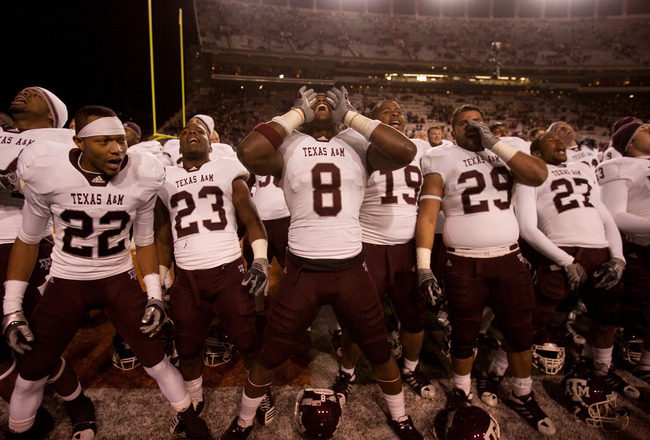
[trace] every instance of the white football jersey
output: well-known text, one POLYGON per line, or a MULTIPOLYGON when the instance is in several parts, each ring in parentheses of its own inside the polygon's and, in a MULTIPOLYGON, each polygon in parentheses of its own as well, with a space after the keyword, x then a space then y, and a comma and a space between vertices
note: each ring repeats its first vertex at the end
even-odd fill
POLYGON ((413 161, 405 167, 394 171, 374 171, 369 178, 360 212, 360 220, 362 228, 362 239, 364 243, 383 245, 395 245, 405 243, 414 238, 418 207, 418 199, 423 180, 420 165, 420 159, 426 152, 432 148, 428 142, 420 139, 411 139, 418 149, 413 161))
MULTIPOLYGON (((573 246, 587 248, 605 248, 609 245, 601 217, 597 210, 596 206, 602 203, 600 199, 600 189, 593 171, 588 165, 578 162, 568 163, 563 166, 548 165, 548 178, 540 187, 528 187, 520 184, 516 185, 517 194, 516 201, 520 195, 520 191, 530 191, 534 193, 537 210, 537 227, 557 246, 573 246)), ((517 214, 519 215, 518 205, 516 205, 517 214)))
POLYGON ((265 221, 289 217, 289 210, 285 201, 282 188, 280 188, 278 180, 272 176, 255 176, 255 184, 253 190, 253 200, 256 206, 261 219, 265 221))
POLYGON ((608 146, 603 152, 602 157, 602 161, 610 160, 616 158, 622 157, 622 154, 617 150, 611 146, 608 146))
MULTIPOLYGON (((67 129, 44 128, 21 131, 10 129, 6 131, 0 131, 0 170, 16 171, 18 157, 23 150, 34 144, 45 141, 60 143, 69 148, 75 146, 72 137, 75 131, 67 129)), ((18 234, 22 220, 22 208, 24 201, 23 195, 12 191, 2 190, 0 194, 0 244, 13 243, 18 234)), ((53 229, 49 228, 44 235, 51 235, 53 229)))
POLYGON ((455 146, 441 146, 428 150, 421 160, 422 172, 424 176, 431 173, 439 174, 444 182, 444 192, 442 207, 445 217, 443 236, 445 245, 452 248, 475 249, 488 249, 504 246, 516 242, 519 235, 518 225, 512 207, 513 178, 504 162, 489 150, 474 152, 455 146))
MULTIPOLYGON (((169 139, 164 145, 162 149, 163 163, 166 166, 174 166, 181 165, 182 161, 182 156, 179 151, 180 147, 180 143, 179 139, 169 139)), ((236 153, 230 145, 221 143, 211 143, 212 150, 209 155, 211 161, 221 157, 236 157, 236 153)))
POLYGON ((182 269, 191 270, 209 269, 231 262, 241 256, 241 249, 237 231, 236 213, 232 200, 232 181, 238 178, 248 179, 249 173, 237 159, 232 157, 217 159, 206 163, 196 170, 188 171, 179 166, 165 168, 166 176, 165 183, 159 192, 159 197, 165 205, 169 213, 174 246, 175 263, 182 269))
POLYGON ((574 146, 566 149, 567 162, 581 162, 590 166, 594 171, 599 163, 598 152, 590 147, 584 146, 574 146))
POLYGON ((349 128, 327 141, 319 141, 306 134, 295 132, 286 138, 279 150, 283 156, 284 164, 280 185, 284 192, 286 202, 290 212, 291 220, 288 236, 288 243, 290 251, 297 256, 309 259, 341 259, 352 258, 362 251, 359 211, 363 200, 367 180, 366 153, 369 142, 349 128))
POLYGON ((129 230, 135 221, 140 230, 153 240, 153 209, 156 195, 164 180, 163 166, 152 155, 127 152, 121 171, 111 178, 103 174, 91 173, 82 170, 79 165, 80 150, 76 148, 53 148, 50 144, 24 150, 19 159, 18 170, 26 185, 25 194, 25 210, 42 219, 52 216, 56 233, 50 274, 55 277, 76 280, 100 279, 122 273, 133 268, 130 250, 129 230))
POLYGON ((166 159, 164 155, 163 156, 162 146, 159 141, 152 140, 150 141, 144 141, 133 145, 129 147, 129 151, 136 152, 145 152, 153 155, 160 161, 165 165, 166 163, 166 159))
MULTIPOLYGON (((627 212, 635 216, 645 219, 650 219, 650 157, 629 157, 625 156, 608 160, 601 163, 596 172, 599 183, 603 187, 614 182, 623 182, 628 189, 627 200, 627 212)), ((635 242, 646 246, 650 245, 650 233, 634 233, 626 232, 626 235, 634 239, 635 242)))

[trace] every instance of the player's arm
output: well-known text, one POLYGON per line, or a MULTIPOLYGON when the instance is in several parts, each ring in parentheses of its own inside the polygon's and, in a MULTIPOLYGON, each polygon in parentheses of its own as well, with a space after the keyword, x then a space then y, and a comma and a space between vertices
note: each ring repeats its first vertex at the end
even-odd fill
POLYGON ((643 233, 650 233, 650 218, 646 218, 627 212, 628 186, 625 180, 621 179, 606 182, 601 187, 601 199, 611 214, 618 228, 621 232, 626 233, 638 234, 643 233))
POLYGON ((546 164, 543 160, 520 151, 509 145, 493 134, 485 124, 479 121, 469 120, 468 123, 473 128, 477 129, 481 137, 481 143, 483 147, 489 149, 498 156, 501 160, 507 164, 516 182, 530 186, 539 186, 545 181, 548 175, 548 170, 546 164))
POLYGON ((596 192, 593 199, 594 205, 599 214, 604 226, 606 238, 609 244, 610 258, 617 258, 624 261, 623 246, 620 232, 613 217, 610 212, 601 200, 600 195, 596 192))
POLYGON ((248 187, 243 178, 235 178, 232 183, 233 194, 232 199, 238 217, 245 226, 249 235, 249 240, 253 253, 253 261, 247 272, 242 284, 244 286, 249 286, 249 293, 257 297, 261 298, 261 294, 268 295, 269 279, 268 270, 269 266, 268 255, 268 246, 267 233, 250 194, 248 187))
POLYGON ((278 150, 282 144, 285 138, 304 123, 313 120, 314 114, 312 107, 316 100, 316 94, 313 89, 308 89, 304 86, 298 90, 298 98, 291 110, 281 116, 274 117, 271 122, 258 124, 253 130, 237 147, 237 155, 239 160, 251 173, 259 175, 272 175, 279 178, 283 167, 283 159, 281 154, 278 150))
POLYGON ((154 237, 154 209, 157 197, 153 196, 137 213, 133 225, 133 238, 136 248, 136 258, 143 280, 148 298, 143 317, 141 321, 143 325, 139 328, 143 333, 152 336, 158 333, 161 329, 166 317, 162 300, 162 292, 157 252, 154 237))
POLYGON ((171 228, 171 223, 168 211, 163 202, 158 197, 156 203, 154 210, 154 227, 155 245, 157 252, 161 285, 163 285, 166 275, 171 267, 172 259, 173 244, 171 228))
POLYGON ((418 278, 419 291, 432 306, 435 306, 442 292, 434 275, 431 270, 431 251, 433 247, 436 227, 439 213, 441 208, 442 198, 444 194, 444 182, 441 176, 435 172, 425 175, 419 201, 419 210, 417 218, 415 239, 416 241, 416 271, 418 278))
POLYGON ((412 162, 417 152, 417 146, 401 132, 388 125, 381 123, 372 131, 370 138, 371 143, 367 152, 367 161, 370 174, 376 170, 393 170, 405 167, 412 162))

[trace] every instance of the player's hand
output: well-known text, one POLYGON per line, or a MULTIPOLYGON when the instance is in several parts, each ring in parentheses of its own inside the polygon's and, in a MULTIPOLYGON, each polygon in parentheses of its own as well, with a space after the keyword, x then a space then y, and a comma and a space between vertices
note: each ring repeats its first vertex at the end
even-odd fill
POLYGON ((563 266, 567 280, 570 290, 575 290, 576 288, 587 280, 587 275, 585 270, 583 266, 578 262, 574 261, 573 263, 565 266, 563 266))
POLYGON ((620 281, 626 264, 623 260, 617 258, 613 258, 605 263, 593 273, 594 283, 594 288, 603 288, 608 290, 615 286, 620 281))
POLYGON ((343 85, 341 88, 333 87, 327 93, 327 100, 333 109, 333 121, 337 123, 343 123, 346 114, 349 111, 357 112, 349 100, 348 92, 343 85))
POLYGON ((442 294, 442 291, 437 280, 430 269, 421 268, 423 269, 417 269, 419 291, 422 296, 430 305, 435 307, 439 300, 442 294))
POLYGON ((304 116, 304 122, 309 122, 313 120, 315 114, 314 113, 313 106, 316 101, 317 93, 312 89, 307 89, 306 86, 303 86, 299 89, 298 94, 299 98, 295 102, 292 108, 299 109, 303 112, 304 116))
POLYGON ((469 119, 467 122, 469 126, 477 130, 481 137, 481 144, 484 148, 491 149, 496 143, 500 141, 500 138, 494 135, 487 126, 483 123, 475 120, 469 119))
POLYGON ((22 310, 18 310, 18 311, 4 315, 3 320, 3 333, 10 347, 20 354, 24 354, 24 351, 32 349, 29 343, 33 341, 34 337, 22 310))
POLYGON ((269 278, 268 271, 269 266, 267 258, 255 258, 252 263, 251 266, 247 272, 241 286, 250 286, 249 293, 255 296, 263 295, 266 296, 268 295, 269 278))
POLYGON ((162 329, 166 316, 163 301, 153 298, 149 298, 147 302, 144 314, 141 321, 142 325, 140 329, 142 333, 151 337, 155 335, 162 329))
POLYGON ((15 191, 20 191, 20 180, 15 172, 10 171, 6 170, 0 170, 0 189, 4 190, 15 191))

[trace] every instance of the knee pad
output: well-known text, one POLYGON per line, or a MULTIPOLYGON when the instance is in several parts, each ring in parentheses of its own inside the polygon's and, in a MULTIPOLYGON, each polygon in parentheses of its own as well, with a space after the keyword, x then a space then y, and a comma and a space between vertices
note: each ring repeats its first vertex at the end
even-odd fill
POLYGON ((450 354, 454 357, 458 359, 466 359, 472 357, 474 357, 476 349, 477 348, 475 344, 471 345, 462 345, 456 344, 452 341, 451 345, 450 354))
POLYGON ((367 358, 369 362, 373 365, 381 365, 387 362, 391 358, 392 354, 391 347, 387 339, 383 339, 373 343, 362 345, 364 346, 359 345, 363 353, 367 358))

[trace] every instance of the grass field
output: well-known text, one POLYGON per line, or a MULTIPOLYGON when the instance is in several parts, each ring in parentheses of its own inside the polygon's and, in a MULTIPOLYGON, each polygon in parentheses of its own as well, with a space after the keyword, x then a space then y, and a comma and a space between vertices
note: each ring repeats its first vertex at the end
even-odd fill
MULTIPOLYGON (((171 439, 167 428, 174 412, 141 367, 127 372, 113 368, 110 357, 110 347, 114 329, 101 313, 93 313, 66 352, 66 357, 76 370, 87 394, 95 401, 99 427, 97 439, 114 440, 136 440, 171 439)), ((297 344, 295 353, 280 369, 272 388, 278 408, 278 415, 271 425, 254 429, 249 439, 300 439, 293 420, 293 408, 296 396, 302 387, 329 387, 339 366, 330 345, 330 336, 320 315, 310 329, 297 344)), ((559 428, 554 438, 562 440, 650 440, 650 388, 625 371, 620 371, 622 376, 641 389, 641 398, 637 402, 620 397, 618 402, 630 410, 630 426, 618 433, 611 433, 579 423, 562 406, 561 376, 534 375, 534 390, 540 403, 559 428)), ((438 398, 426 401, 405 388, 407 410, 420 430, 428 439, 443 438, 441 431, 432 428, 442 423, 440 415, 451 387, 451 375, 449 362, 441 350, 441 332, 434 315, 430 313, 421 362, 424 372, 437 382, 438 398)), ((374 383, 368 363, 363 360, 357 369, 358 381, 348 403, 343 409, 341 424, 334 437, 338 439, 382 440, 396 438, 386 423, 386 407, 378 386, 374 383)), ((202 416, 207 420, 214 438, 218 438, 238 411, 244 372, 239 356, 219 367, 204 369, 204 381, 206 406, 202 416)), ((487 410, 499 421, 503 440, 526 440, 544 438, 504 405, 489 409, 475 397, 474 404, 487 410)), ((59 399, 46 394, 43 405, 57 418, 57 424, 49 439, 60 440, 70 438, 70 425, 59 399)), ((494 352, 483 346, 479 350, 476 363, 477 371, 487 366, 494 352)), ((5 431, 8 406, 0 403, 0 430, 5 431)), ((510 380, 505 378, 503 396, 510 390, 510 380)), ((274 276, 279 276, 276 264, 274 276)))

